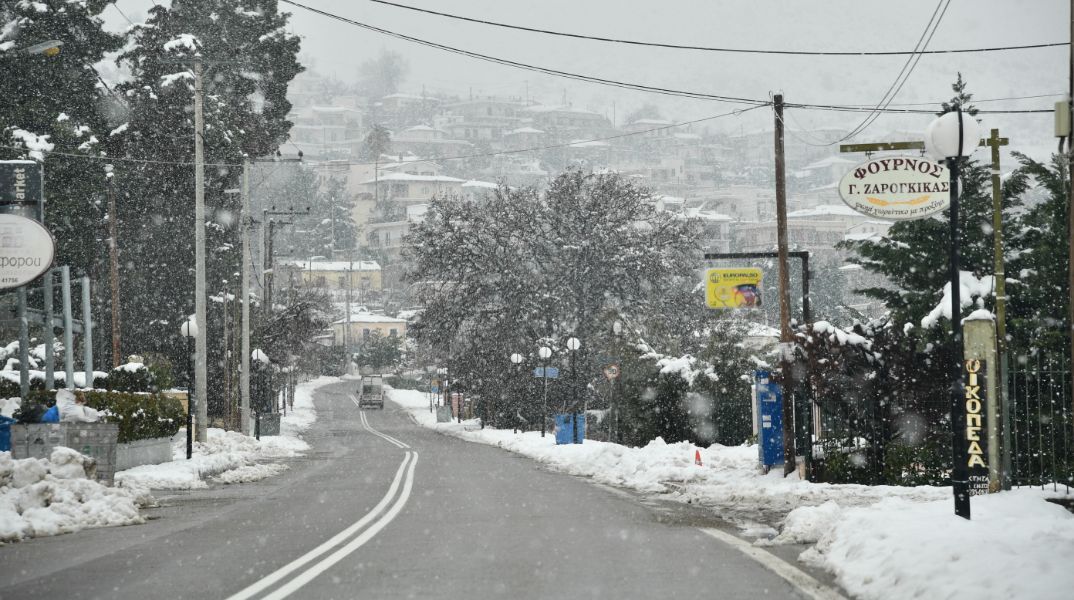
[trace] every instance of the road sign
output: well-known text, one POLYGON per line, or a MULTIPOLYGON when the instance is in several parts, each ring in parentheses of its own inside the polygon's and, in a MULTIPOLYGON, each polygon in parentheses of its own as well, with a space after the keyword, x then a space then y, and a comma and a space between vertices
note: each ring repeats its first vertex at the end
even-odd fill
POLYGON ((839 193, 844 202, 857 212, 876 218, 891 220, 913 220, 925 218, 947 209, 950 202, 950 177, 947 167, 922 157, 903 156, 873 159, 857 166, 844 175, 840 182, 839 193))
POLYGON ((554 379, 558 378, 559 373, 558 368, 554 367, 537 367, 534 371, 534 377, 538 378, 542 378, 546 377, 550 379, 554 379))
POLYGON ((761 307, 761 284, 763 275, 760 268, 730 268, 728 269, 709 269, 706 273, 706 304, 709 308, 718 309, 751 308, 761 307))
POLYGON ((618 377, 620 373, 620 369, 618 365, 614 364, 606 366, 603 370, 604 375, 608 380, 612 380, 618 377))
POLYGON ((49 231, 36 220, 13 214, 0 214, 0 289, 7 289, 22 286, 34 280, 51 268, 55 252, 55 243, 49 231))

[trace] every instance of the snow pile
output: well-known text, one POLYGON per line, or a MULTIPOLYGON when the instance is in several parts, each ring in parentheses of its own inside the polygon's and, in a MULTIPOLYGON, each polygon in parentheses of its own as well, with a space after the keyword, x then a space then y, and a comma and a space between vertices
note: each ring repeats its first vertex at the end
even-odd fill
POLYGON ((919 504, 896 498, 885 499, 871 506, 838 510, 841 514, 813 520, 826 521, 816 546, 805 551, 800 559, 835 573, 838 583, 858 599, 873 600, 912 598, 972 598, 983 599, 1032 598, 1039 600, 1070 598, 1074 585, 1074 572, 1068 564, 1074 553, 1074 516, 1059 506, 1045 501, 1041 491, 1027 489, 972 498, 973 519, 968 521, 954 515, 951 498, 919 504))
POLYGON ((0 543, 35 537, 72 532, 87 528, 141 523, 145 520, 139 515, 139 507, 152 504, 153 498, 140 489, 110 488, 87 478, 86 469, 93 464, 92 460, 67 447, 56 447, 48 459, 13 459, 10 452, 0 452, 0 543))
POLYGON ((195 442, 191 459, 186 459, 186 429, 182 429, 173 437, 173 461, 156 465, 144 465, 116 473, 116 484, 122 486, 138 486, 154 489, 198 489, 208 487, 207 479, 228 483, 255 481, 279 474, 287 468, 283 465, 264 461, 298 456, 310 448, 299 436, 310 427, 316 418, 313 403, 313 391, 321 386, 336 382, 337 378, 321 377, 296 385, 294 409, 281 418, 281 436, 262 436, 260 440, 234 431, 212 428, 208 429, 208 440, 204 443, 195 442))
MULTIPOLYGON (((970 271, 960 271, 960 288, 959 299, 961 308, 972 306, 974 297, 983 299, 993 294, 995 283, 994 276, 989 275, 978 278, 970 271)), ((921 326, 927 329, 936 325, 941 317, 951 319, 951 285, 948 281, 943 287, 942 298, 938 305, 927 315, 921 319, 921 326)))
POLYGON ((793 510, 800 507, 818 507, 830 501, 842 506, 870 505, 888 497, 898 497, 915 501, 927 501, 949 498, 950 488, 841 485, 808 482, 773 471, 766 475, 759 472, 757 446, 714 446, 699 448, 685 442, 669 444, 659 438, 640 448, 590 440, 577 444, 556 446, 551 432, 542 438, 539 432, 514 433, 510 430, 481 428, 477 422, 436 423, 426 395, 421 391, 389 390, 389 399, 408 409, 419 424, 467 440, 497 446, 535 459, 567 473, 592 478, 598 482, 648 493, 664 493, 675 499, 709 507, 722 517, 745 528, 758 529, 758 524, 776 526, 793 510), (700 450, 703 466, 694 465, 694 450, 700 450))

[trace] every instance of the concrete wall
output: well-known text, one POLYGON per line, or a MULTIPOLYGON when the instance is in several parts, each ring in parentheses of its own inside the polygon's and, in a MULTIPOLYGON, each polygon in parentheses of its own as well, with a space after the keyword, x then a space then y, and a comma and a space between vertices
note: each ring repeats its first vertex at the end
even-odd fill
POLYGON ((116 444, 116 470, 120 471, 143 465, 154 464, 159 464, 172 461, 173 457, 171 438, 163 437, 132 441, 134 442, 116 444))

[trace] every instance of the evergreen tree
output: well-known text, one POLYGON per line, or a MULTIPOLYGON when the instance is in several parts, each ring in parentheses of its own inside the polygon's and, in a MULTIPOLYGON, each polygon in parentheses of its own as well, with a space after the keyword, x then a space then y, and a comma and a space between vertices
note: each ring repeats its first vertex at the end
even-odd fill
POLYGON ((1058 154, 1053 156, 1050 164, 1040 163, 1020 154, 1014 153, 1021 166, 1014 176, 1028 177, 1038 185, 1044 194, 1043 200, 1028 207, 1006 240, 1008 260, 1006 271, 1008 275, 1007 291, 1011 299, 1008 305, 1009 333, 1018 354, 1041 353, 1062 356, 1069 352, 1069 295, 1068 264, 1069 234, 1067 230, 1069 203, 1068 157, 1058 154))
POLYGON ((45 163, 46 224, 57 242, 56 265, 71 265, 75 272, 97 276, 107 272, 99 268, 105 253, 107 209, 104 199, 106 180, 102 151, 114 124, 108 120, 118 103, 102 83, 92 65, 102 60, 105 54, 120 49, 122 38, 104 31, 100 14, 109 3, 102 0, 82 2, 1 0, 0 11, 0 71, 3 75, 4 93, 0 95, 0 146, 0 159, 34 159, 45 163), (50 40, 64 41, 57 55, 27 54, 23 49, 50 40), (40 151, 45 148, 53 150, 55 154, 40 151))
MULTIPOLYGON (((285 119, 290 107, 285 96, 288 83, 301 69, 296 59, 300 40, 286 31, 288 15, 277 10, 277 0, 176 0, 168 7, 154 6, 146 23, 130 29, 127 50, 118 58, 134 76, 120 87, 130 106, 128 122, 115 136, 116 152, 128 160, 116 179, 121 183, 120 219, 124 253, 124 279, 139 294, 123 307, 130 330, 139 333, 144 349, 169 353, 180 365, 185 351, 176 333, 177 323, 194 310, 194 206, 194 151, 192 57, 197 52, 203 59, 205 133, 205 192, 207 212, 207 280, 210 294, 222 293, 225 279, 233 281, 239 269, 239 196, 224 194, 225 189, 238 187, 243 156, 268 156, 285 140, 291 124, 285 119)), ((219 377, 222 349, 210 344, 210 377, 219 377)), ((209 382, 214 394, 221 387, 209 382)))
MULTIPOLYGON (((916 324, 940 302, 943 287, 949 280, 949 210, 930 218, 895 223, 882 239, 843 242, 840 246, 854 250, 856 255, 847 260, 885 276, 895 288, 872 288, 858 291, 866 296, 880 300, 892 311, 895 322, 916 324)), ((972 272, 979 276, 993 273, 993 251, 991 175, 989 167, 970 159, 960 159, 962 163, 960 187, 960 236, 961 270, 972 272)), ((1025 177, 1007 178, 1003 184, 1002 200, 1004 222, 1012 223, 1026 185, 1025 177)), ((960 76, 952 87, 956 94, 950 102, 943 103, 943 114, 959 107, 967 114, 974 115, 978 111, 971 105, 972 95, 966 92, 965 83, 960 76)))

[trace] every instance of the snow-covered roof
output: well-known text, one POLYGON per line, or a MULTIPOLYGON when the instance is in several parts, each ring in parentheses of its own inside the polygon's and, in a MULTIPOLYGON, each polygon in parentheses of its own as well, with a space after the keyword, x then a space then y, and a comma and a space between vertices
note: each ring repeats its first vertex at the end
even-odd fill
POLYGON ((404 131, 443 131, 441 130, 430 126, 424 125, 415 125, 417 126, 412 126, 405 129, 404 131))
POLYGON ((832 156, 813 163, 802 168, 801 170, 807 171, 828 168, 838 165, 843 165, 856 164, 855 161, 850 160, 837 156, 832 156))
POLYGON ((535 128, 529 127, 522 127, 507 132, 503 135, 529 134, 544 134, 545 132, 541 130, 535 128))
POLYGON ((585 114, 603 117, 604 116, 592 111, 577 109, 567 106, 545 105, 535 105, 527 107, 521 110, 532 113, 566 112, 577 114, 585 114))
POLYGON ((812 208, 793 211, 787 214, 787 218, 807 218, 833 216, 847 216, 852 217, 865 218, 865 215, 858 212, 845 205, 819 205, 812 208))
POLYGON ((387 173, 380 177, 362 182, 364 184, 372 184, 380 182, 389 182, 393 181, 406 182, 454 183, 462 183, 466 180, 452 177, 442 176, 415 175, 404 173, 387 173))
POLYGON ((671 121, 660 119, 642 118, 631 122, 630 125, 652 125, 661 126, 671 125, 675 124, 671 121))
POLYGON ((500 186, 496 183, 477 180, 469 180, 462 184, 462 188, 475 188, 496 189, 500 186))
POLYGON ((381 271, 381 266, 375 261, 353 261, 283 260, 279 263, 284 266, 310 271, 381 271))
POLYGON ((595 140, 577 140, 570 143, 569 146, 573 148, 602 147, 609 147, 610 145, 608 142, 595 140))
MULTIPOLYGON (((364 312, 350 314, 349 322, 354 323, 385 324, 404 324, 408 322, 404 319, 391 317, 384 315, 364 312)), ((343 324, 348 322, 347 317, 333 322, 337 324, 343 324)))

